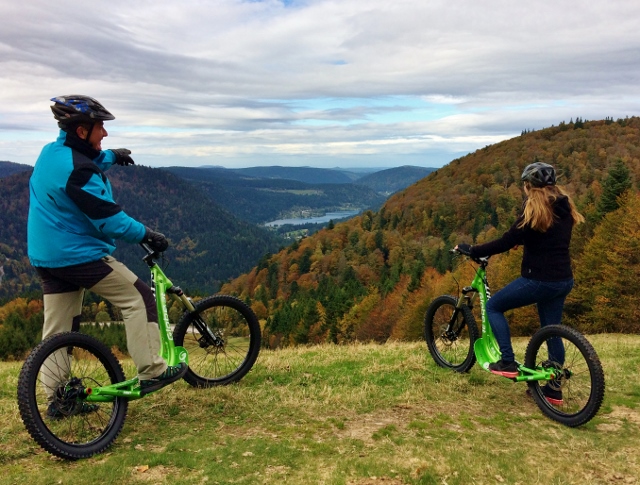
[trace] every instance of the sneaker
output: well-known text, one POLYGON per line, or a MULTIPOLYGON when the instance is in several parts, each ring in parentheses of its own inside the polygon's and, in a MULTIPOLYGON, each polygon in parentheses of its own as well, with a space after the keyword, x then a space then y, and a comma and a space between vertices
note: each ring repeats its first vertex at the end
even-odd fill
POLYGON ((189 366, 182 362, 178 365, 174 366, 168 366, 164 372, 155 378, 147 380, 140 380, 140 394, 144 395, 148 393, 156 391, 182 378, 187 371, 189 366))
POLYGON ((550 383, 548 383, 542 387, 542 392, 548 402, 553 405, 558 406, 562 405, 563 403, 562 390, 550 383))
MULTIPOLYGON (((561 406, 563 403, 562 391, 554 386, 550 384, 545 384, 541 389, 544 396, 547 402, 552 405, 557 406, 561 406)), ((530 389, 527 389, 526 394, 531 397, 531 393, 530 389)))
POLYGON ((519 374, 518 365, 515 361, 513 362, 505 362, 502 360, 497 361, 499 362, 489 364, 489 369, 491 373, 502 376, 508 378, 516 378, 519 374))
POLYGON ((72 408, 63 410, 61 410, 56 402, 51 402, 48 406, 45 417, 52 420, 58 420, 77 415, 84 415, 93 413, 99 410, 100 405, 84 402, 78 402, 73 404, 72 408))

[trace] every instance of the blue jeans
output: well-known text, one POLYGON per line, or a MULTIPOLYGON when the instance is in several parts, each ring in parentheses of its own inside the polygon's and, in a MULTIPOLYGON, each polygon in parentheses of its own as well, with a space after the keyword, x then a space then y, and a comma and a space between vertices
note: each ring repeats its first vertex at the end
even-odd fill
MULTIPOLYGON (((502 354, 502 361, 511 362, 515 360, 511 343, 509 327, 504 312, 536 303, 541 326, 560 324, 565 299, 571 290, 574 283, 573 279, 552 282, 540 281, 520 277, 506 286, 489 299, 486 306, 488 318, 502 354)), ((564 365, 564 347, 560 338, 548 339, 549 359, 564 365)))

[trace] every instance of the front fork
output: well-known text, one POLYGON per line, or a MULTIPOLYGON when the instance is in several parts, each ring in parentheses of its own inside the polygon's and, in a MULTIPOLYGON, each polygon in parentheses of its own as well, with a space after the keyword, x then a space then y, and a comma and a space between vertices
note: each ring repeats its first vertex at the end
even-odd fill
MULTIPOLYGON (((193 320, 193 324, 201 336, 198 341, 201 348, 206 348, 210 346, 221 347, 225 344, 222 338, 212 332, 208 325, 202 320, 199 314, 196 314, 193 320)), ((181 302, 187 311, 191 313, 195 313, 195 307, 192 302, 178 286, 173 286, 167 289, 167 294, 173 298, 181 302)))

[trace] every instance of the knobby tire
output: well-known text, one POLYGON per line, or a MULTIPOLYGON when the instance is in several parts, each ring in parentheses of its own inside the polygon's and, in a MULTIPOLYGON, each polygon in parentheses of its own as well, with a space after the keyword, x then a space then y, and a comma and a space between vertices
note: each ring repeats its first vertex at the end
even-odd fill
POLYGON ((470 308, 466 305, 461 306, 457 311, 455 322, 452 329, 447 333, 445 331, 456 309, 458 300, 455 296, 446 295, 435 298, 427 310, 424 321, 424 337, 431 355, 437 365, 462 373, 467 372, 472 368, 476 361, 474 350, 474 343, 479 337, 478 328, 474 317, 470 308))
POLYGON ((532 369, 541 365, 546 361, 548 366, 550 361, 547 349, 547 340, 554 338, 561 338, 565 354, 564 364, 553 364, 559 368, 559 379, 551 381, 534 381, 528 383, 529 391, 539 408, 546 416, 567 426, 576 427, 586 423, 596 415, 604 399, 605 387, 605 379, 601 363, 595 349, 581 333, 574 329, 564 325, 549 325, 538 330, 533 336, 527 347, 525 355, 525 366, 532 369), (550 403, 543 393, 546 384, 562 390, 562 403, 550 403))
POLYGON ((19 376, 17 390, 18 406, 22 420, 33 439, 48 452, 61 458, 72 460, 83 459, 104 451, 111 445, 121 431, 127 412, 128 403, 126 399, 118 398, 111 402, 99 403, 93 412, 85 413, 81 412, 89 403, 74 395, 75 389, 103 386, 124 381, 125 377, 121 365, 111 351, 101 342, 90 336, 75 332, 65 332, 47 338, 34 348, 26 359, 19 376), (47 413, 52 400, 57 411, 53 417, 47 413))

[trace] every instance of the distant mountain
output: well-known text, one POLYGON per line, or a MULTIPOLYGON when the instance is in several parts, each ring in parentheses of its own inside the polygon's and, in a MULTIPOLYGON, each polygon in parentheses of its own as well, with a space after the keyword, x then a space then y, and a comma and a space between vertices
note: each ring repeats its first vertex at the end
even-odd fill
POLYGON ((361 178, 366 175, 383 170, 386 170, 386 168, 362 167, 352 167, 344 168, 336 167, 332 169, 344 173, 347 177, 353 181, 355 181, 361 178))
POLYGON ((321 214, 338 210, 375 209, 381 206, 386 198, 368 187, 355 185, 349 183, 331 184, 325 183, 311 184, 295 180, 274 178, 263 178, 250 176, 243 171, 247 169, 234 170, 214 168, 171 167, 164 169, 199 186, 215 201, 240 219, 255 223, 263 223, 282 218, 294 217, 303 211, 321 214))
MULTIPOLYGON (((249 223, 240 221, 213 201, 198 187, 165 171, 141 166, 111 168, 107 173, 113 186, 116 200, 128 214, 147 225, 164 233, 172 243, 165 256, 169 264, 167 273, 176 283, 184 288, 209 293, 218 288, 221 282, 247 271, 266 253, 274 252, 282 242, 268 231, 249 223)), ((0 178, 0 300, 25 292, 39 289, 37 278, 26 257, 26 225, 29 193, 27 188, 31 171, 0 178)), ((146 281, 149 271, 141 261, 142 251, 137 246, 119 242, 115 255, 146 281)))
POLYGON ((6 177, 13 174, 23 172, 30 171, 34 168, 29 165, 15 163, 7 161, 0 161, 0 178, 6 177))
POLYGON ((404 189, 427 176, 432 172, 436 170, 435 168, 429 168, 413 166, 400 166, 402 167, 392 168, 375 172, 364 176, 353 183, 366 186, 380 193, 388 196, 394 193, 404 189))
POLYGON ((272 179, 279 179, 294 180, 311 184, 346 184, 351 183, 354 179, 342 171, 330 169, 307 167, 295 167, 269 166, 267 167, 254 167, 238 169, 228 169, 237 173, 253 177, 272 179))

